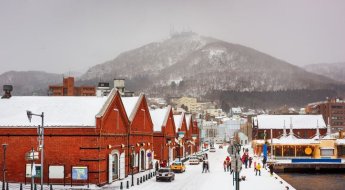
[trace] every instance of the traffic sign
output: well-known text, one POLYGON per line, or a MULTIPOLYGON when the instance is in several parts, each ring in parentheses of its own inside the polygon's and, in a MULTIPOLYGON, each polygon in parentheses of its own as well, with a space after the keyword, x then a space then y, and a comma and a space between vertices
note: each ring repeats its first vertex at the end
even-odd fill
POLYGON ((231 156, 233 153, 233 149, 231 145, 229 145, 227 149, 227 151, 231 156))
POLYGON ((39 158, 39 152, 34 151, 30 151, 25 154, 25 159, 28 160, 32 161, 33 160, 38 160, 39 158))
POLYGON ((237 158, 237 168, 236 165, 236 160, 234 156, 232 156, 231 159, 231 167, 235 172, 239 172, 240 171, 242 166, 242 162, 240 158, 237 158))

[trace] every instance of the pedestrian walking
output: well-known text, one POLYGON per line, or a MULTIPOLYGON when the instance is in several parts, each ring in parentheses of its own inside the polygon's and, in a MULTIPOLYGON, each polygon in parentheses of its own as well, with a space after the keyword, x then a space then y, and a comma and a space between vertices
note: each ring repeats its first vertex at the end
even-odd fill
POLYGON ((225 159, 223 163, 224 171, 225 173, 227 170, 227 161, 225 159))
POLYGON ((206 165, 205 160, 203 160, 202 165, 202 173, 206 172, 205 171, 206 165))
POLYGON ((206 172, 210 172, 209 163, 207 159, 206 162, 206 172))
POLYGON ((247 168, 248 160, 248 152, 244 152, 246 153, 243 153, 241 160, 242 160, 242 164, 246 165, 245 166, 245 168, 247 168))
POLYGON ((263 162, 263 168, 267 169, 266 168, 267 157, 265 155, 263 158, 262 164, 263 162))
POLYGON ((231 171, 231 159, 228 155, 227 160, 227 171, 231 171))
POLYGON ((272 162, 269 166, 270 175, 273 176, 273 173, 274 167, 272 162))
POLYGON ((261 176, 261 166, 259 162, 256 166, 256 175, 255 173, 256 177, 258 172, 259 172, 259 176, 261 176))
POLYGON ((256 167, 257 163, 256 165, 257 161, 255 158, 253 165, 254 167, 254 172, 256 172, 256 167))
POLYGON ((249 157, 248 162, 249 160, 249 168, 251 168, 252 161, 252 157, 249 157))

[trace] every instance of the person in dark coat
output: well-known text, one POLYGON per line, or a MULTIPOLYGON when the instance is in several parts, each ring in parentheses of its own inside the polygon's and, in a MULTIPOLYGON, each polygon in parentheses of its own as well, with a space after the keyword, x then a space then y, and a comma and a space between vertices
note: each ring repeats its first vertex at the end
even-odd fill
POLYGON ((228 171, 227 170, 227 161, 225 159, 223 163, 224 172, 228 171))
POLYGON ((252 157, 249 157, 248 162, 249 160, 249 168, 251 168, 252 161, 252 157))
POLYGON ((206 166, 206 171, 204 172, 210 172, 209 165, 209 164, 208 160, 204 161, 206 162, 205 168, 206 166))
POLYGON ((206 165, 205 160, 203 160, 202 165, 202 173, 207 172, 205 171, 206 169, 206 165))
POLYGON ((266 167, 267 157, 265 155, 262 162, 263 164, 263 166, 262 167, 266 169, 266 167))
POLYGON ((273 175, 273 173, 274 167, 272 162, 269 166, 269 170, 272 177, 273 175))

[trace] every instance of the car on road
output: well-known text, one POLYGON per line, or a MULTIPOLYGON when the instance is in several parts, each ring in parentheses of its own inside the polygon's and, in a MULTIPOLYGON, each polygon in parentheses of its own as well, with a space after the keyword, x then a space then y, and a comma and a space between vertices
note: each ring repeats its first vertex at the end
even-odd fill
POLYGON ((197 156, 193 156, 189 158, 189 164, 192 165, 198 165, 200 161, 198 157, 197 156))
POLYGON ((170 169, 175 172, 181 172, 179 173, 185 172, 186 168, 184 164, 181 162, 176 162, 178 161, 174 162, 170 165, 170 169))
POLYGON ((209 151, 210 152, 216 152, 216 151, 215 147, 211 147, 209 151))
POLYGON ((175 178, 175 173, 169 168, 161 168, 157 171, 156 180, 156 181, 165 180, 170 181, 170 182, 174 180, 175 178))

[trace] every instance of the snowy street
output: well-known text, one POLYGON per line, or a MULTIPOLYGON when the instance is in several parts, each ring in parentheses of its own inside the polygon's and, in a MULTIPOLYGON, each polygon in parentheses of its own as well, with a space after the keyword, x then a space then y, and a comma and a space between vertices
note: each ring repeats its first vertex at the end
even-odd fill
MULTIPOLYGON (((156 182, 155 177, 142 184, 129 188, 133 190, 139 189, 142 190, 151 190, 155 189, 160 190, 160 189, 167 190, 196 190, 194 189, 203 190, 224 190, 235 189, 235 186, 233 186, 232 175, 229 174, 229 172, 224 172, 223 166, 223 162, 227 155, 227 147, 222 148, 224 149, 219 149, 215 152, 207 152, 209 158, 210 166, 210 173, 202 173, 202 164, 196 165, 190 165, 186 162, 186 173, 177 173, 175 176, 175 180, 171 182, 156 182)), ((255 176, 253 168, 249 168, 245 169, 243 164, 243 169, 239 176, 246 176, 246 181, 240 181, 240 189, 245 190, 249 190, 254 188, 254 186, 256 190, 286 190, 288 185, 289 190, 295 189, 289 185, 275 174, 271 177, 268 170, 262 169, 261 176, 255 176)))

